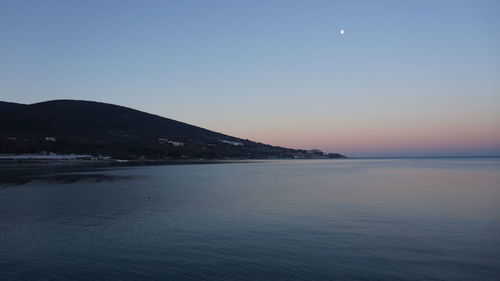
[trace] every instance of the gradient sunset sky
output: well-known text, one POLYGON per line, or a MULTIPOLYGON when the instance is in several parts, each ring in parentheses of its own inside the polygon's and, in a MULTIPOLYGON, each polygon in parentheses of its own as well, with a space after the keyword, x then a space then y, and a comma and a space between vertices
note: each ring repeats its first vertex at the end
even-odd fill
POLYGON ((469 0, 393 1, 131 1, 38 1, 0 0, 0 100, 23 103, 32 103, 55 99, 84 99, 119 104, 239 137, 276 145, 298 148, 318 148, 328 152, 337 152, 354 156, 500 155, 500 1, 469 0))

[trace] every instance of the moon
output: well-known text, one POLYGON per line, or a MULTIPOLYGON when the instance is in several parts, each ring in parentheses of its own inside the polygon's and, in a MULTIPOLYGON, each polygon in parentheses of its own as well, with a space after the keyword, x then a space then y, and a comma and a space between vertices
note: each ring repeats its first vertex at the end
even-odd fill
POLYGON ((343 35, 344 35, 345 31, 344 29, 340 29, 340 34, 343 35))

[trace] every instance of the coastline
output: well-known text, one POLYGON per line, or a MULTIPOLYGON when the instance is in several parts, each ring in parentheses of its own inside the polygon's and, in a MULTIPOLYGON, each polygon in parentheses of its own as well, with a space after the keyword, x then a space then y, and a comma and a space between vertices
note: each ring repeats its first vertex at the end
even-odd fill
POLYGON ((315 160, 338 159, 349 159, 345 156, 332 158, 323 157, 311 158, 279 158, 275 157, 263 158, 235 158, 213 159, 196 158, 190 159, 189 158, 183 159, 147 159, 143 158, 135 159, 118 159, 107 156, 96 156, 84 154, 20 154, 16 155, 0 155, 0 163, 35 163, 58 162, 102 163, 148 163, 179 164, 190 163, 188 164, 201 163, 211 163, 251 161, 276 160, 315 160))

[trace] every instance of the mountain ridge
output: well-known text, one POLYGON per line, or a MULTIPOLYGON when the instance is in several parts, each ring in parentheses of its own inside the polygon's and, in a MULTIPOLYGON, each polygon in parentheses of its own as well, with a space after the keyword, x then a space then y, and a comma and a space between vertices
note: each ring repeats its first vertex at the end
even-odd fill
POLYGON ((340 154, 324 154, 317 151, 310 151, 273 146, 216 132, 190 124, 123 106, 100 102, 92 101, 62 99, 29 104, 23 104, 0 101, 0 153, 10 154, 50 152, 59 153, 83 153, 95 155, 109 155, 115 158, 132 159, 260 159, 277 158, 343 158, 340 154))

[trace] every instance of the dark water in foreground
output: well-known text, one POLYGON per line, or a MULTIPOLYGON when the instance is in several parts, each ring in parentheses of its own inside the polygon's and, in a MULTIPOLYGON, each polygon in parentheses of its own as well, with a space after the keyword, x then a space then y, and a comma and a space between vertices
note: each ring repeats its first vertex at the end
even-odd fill
POLYGON ((48 167, 1 164, 0 203, 0 280, 500 280, 500 159, 401 159, 391 160, 277 161, 235 164, 120 167, 83 167, 52 164, 48 167))

